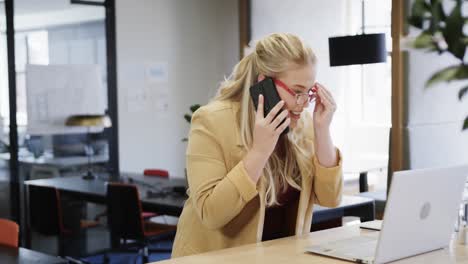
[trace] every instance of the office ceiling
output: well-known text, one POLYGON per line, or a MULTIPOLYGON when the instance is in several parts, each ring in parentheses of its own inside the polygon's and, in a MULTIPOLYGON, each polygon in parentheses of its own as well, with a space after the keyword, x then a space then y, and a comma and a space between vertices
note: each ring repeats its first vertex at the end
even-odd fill
MULTIPOLYGON (((82 7, 85 5, 70 4, 70 0, 14 0, 15 14, 22 14, 20 15, 43 13, 43 12, 60 11, 70 9, 78 7, 82 7)), ((5 11, 4 10, 4 0, 0 0, 0 15, 4 15, 5 11)), ((96 2, 102 2, 105 0, 90 0, 96 2)))

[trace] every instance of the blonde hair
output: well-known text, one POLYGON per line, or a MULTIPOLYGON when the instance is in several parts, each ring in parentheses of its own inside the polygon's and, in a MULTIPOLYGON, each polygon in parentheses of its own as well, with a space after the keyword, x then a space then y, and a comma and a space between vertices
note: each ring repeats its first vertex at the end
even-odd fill
MULTIPOLYGON (((231 76, 222 83, 214 100, 227 100, 240 102, 240 114, 239 119, 242 143, 245 149, 250 149, 253 141, 253 131, 255 120, 255 109, 251 99, 249 89, 256 81, 260 74, 273 77, 295 66, 303 66, 309 63, 316 64, 316 57, 312 50, 297 36, 285 33, 268 35, 256 43, 255 50, 245 57, 235 66, 231 76)), ((277 197, 280 192, 284 192, 289 185, 296 189, 301 191, 300 182, 301 173, 305 175, 311 172, 310 167, 311 160, 310 156, 311 149, 304 149, 304 144, 297 135, 302 129, 295 129, 294 133, 288 133, 288 137, 280 138, 275 150, 270 157, 264 169, 265 177, 261 179, 265 183, 266 193, 266 201, 267 207, 278 203, 277 197), (308 170, 299 172, 299 165, 302 168, 308 170)))

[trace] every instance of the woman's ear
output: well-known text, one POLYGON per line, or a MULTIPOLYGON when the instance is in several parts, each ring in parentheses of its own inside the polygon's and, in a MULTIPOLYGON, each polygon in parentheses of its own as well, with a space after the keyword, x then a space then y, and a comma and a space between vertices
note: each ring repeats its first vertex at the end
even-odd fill
POLYGON ((265 76, 263 74, 259 74, 257 80, 259 82, 265 79, 265 76))

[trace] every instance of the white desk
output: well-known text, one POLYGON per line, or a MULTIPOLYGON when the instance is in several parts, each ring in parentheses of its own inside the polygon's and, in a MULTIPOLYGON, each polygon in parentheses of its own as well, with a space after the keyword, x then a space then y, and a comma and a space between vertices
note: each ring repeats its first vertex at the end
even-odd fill
MULTIPOLYGON (((57 157, 53 157, 49 156, 36 158, 30 155, 20 155, 18 158, 20 166, 20 175, 21 179, 27 180, 31 179, 31 173, 33 170, 37 171, 37 170, 54 172, 53 175, 62 175, 64 171, 71 171, 75 168, 80 168, 88 165, 88 158, 85 156, 57 157)), ((91 164, 99 164, 108 162, 109 158, 108 155, 95 155, 91 157, 91 164)), ((0 160, 9 161, 10 159, 10 153, 0 153, 0 160)))
MULTIPOLYGON (((354 225, 315 232, 299 237, 293 237, 275 240, 212 252, 157 262, 159 264, 193 264, 246 263, 253 263, 282 264, 286 263, 321 264, 352 263, 348 262, 312 254, 305 252, 305 246, 314 245, 326 242, 349 238, 356 236, 362 233, 377 232, 368 230, 360 229, 358 225, 354 225)), ((456 263, 468 263, 468 246, 460 246, 454 240, 449 248, 436 251, 398 261, 393 263, 435 264, 456 263)))
MULTIPOLYGON (((27 165, 48 165, 60 168, 64 168, 68 167, 79 166, 87 165, 89 159, 85 156, 58 157, 43 157, 35 158, 32 156, 19 156, 18 158, 20 163, 27 165)), ((108 155, 94 155, 91 159, 91 163, 103 163, 108 161, 109 159, 108 155)), ((0 153, 0 159, 10 161, 10 153, 0 153)))
POLYGON ((368 154, 364 155, 360 154, 354 155, 356 156, 351 155, 343 157, 343 173, 354 173, 359 174, 359 188, 360 192, 368 192, 368 182, 367 180, 368 172, 375 171, 379 171, 384 169, 388 167, 388 156, 376 155, 368 154))

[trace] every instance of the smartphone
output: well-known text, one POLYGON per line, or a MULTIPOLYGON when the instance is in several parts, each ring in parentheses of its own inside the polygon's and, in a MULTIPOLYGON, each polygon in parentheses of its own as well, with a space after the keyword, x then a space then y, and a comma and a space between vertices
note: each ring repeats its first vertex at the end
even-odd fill
MULTIPOLYGON (((258 107, 258 99, 260 94, 262 94, 264 98, 264 116, 266 116, 271 110, 277 104, 281 101, 281 99, 278 93, 274 82, 272 78, 266 77, 265 79, 253 85, 250 89, 250 94, 254 104, 256 111, 258 107)), ((282 135, 289 133, 289 125, 284 131, 283 129, 282 135)), ((280 110, 277 115, 278 115, 282 112, 280 110)), ((285 121, 284 119, 280 125, 285 121)))

